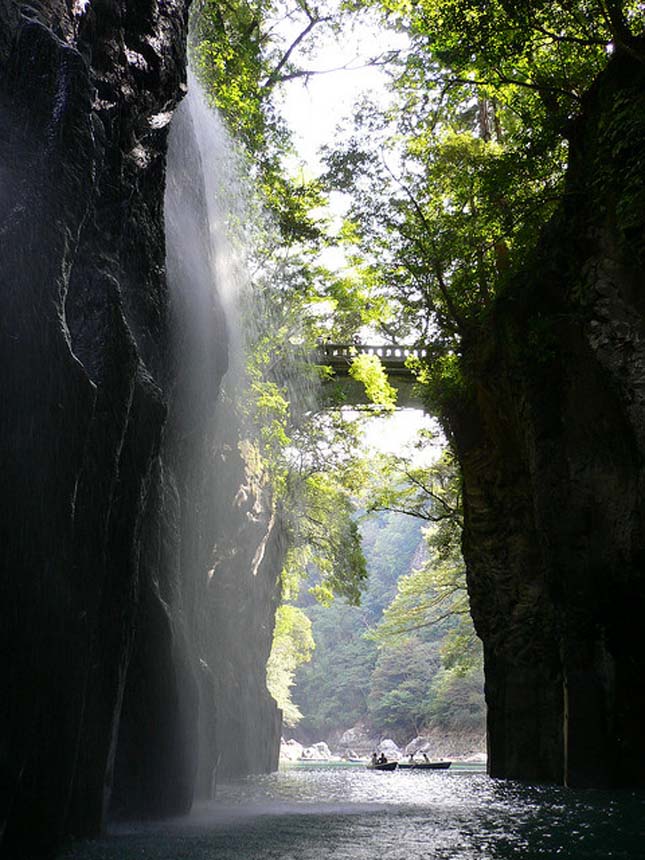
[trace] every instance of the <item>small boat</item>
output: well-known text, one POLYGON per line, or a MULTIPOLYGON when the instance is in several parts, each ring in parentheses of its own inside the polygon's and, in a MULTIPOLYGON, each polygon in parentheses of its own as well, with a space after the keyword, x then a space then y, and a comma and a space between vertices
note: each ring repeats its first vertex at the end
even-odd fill
POLYGON ((398 764, 399 768, 404 769, 429 770, 444 770, 450 768, 452 761, 420 761, 418 762, 412 761, 410 762, 399 762, 398 764))
POLYGON ((394 771, 398 765, 398 761, 389 761, 382 763, 368 764, 367 767, 369 769, 385 771, 394 771))

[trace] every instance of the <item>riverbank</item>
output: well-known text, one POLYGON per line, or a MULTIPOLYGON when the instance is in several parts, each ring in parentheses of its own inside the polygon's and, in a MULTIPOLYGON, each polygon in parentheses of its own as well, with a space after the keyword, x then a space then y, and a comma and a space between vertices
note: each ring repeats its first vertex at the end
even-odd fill
POLYGON ((316 760, 339 761, 351 759, 368 759, 374 751, 382 752, 390 759, 402 759, 412 755, 425 754, 433 760, 448 759, 454 761, 465 761, 486 762, 486 744, 485 735, 481 732, 465 732, 449 734, 437 730, 431 729, 401 745, 397 744, 393 739, 382 736, 375 736, 361 727, 355 727, 350 730, 332 735, 326 739, 312 743, 304 743, 291 736, 288 740, 283 737, 280 752, 280 761, 316 760))

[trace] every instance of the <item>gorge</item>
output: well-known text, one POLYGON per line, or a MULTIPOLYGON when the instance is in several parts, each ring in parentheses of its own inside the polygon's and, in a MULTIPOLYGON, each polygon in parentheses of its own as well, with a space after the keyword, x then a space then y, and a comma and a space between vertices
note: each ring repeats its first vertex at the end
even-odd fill
MULTIPOLYGON (((282 718, 264 683, 286 537, 269 484, 245 457, 220 391, 234 354, 212 240, 222 226, 214 223, 203 178, 199 123, 186 96, 187 0, 10 1, 0 6, 0 442, 3 487, 0 496, 0 857, 51 857, 64 837, 99 834, 109 819, 161 818, 186 813, 195 799, 209 798, 216 777, 276 768, 282 718)), ((444 393, 444 422, 460 459, 464 489, 464 548, 473 616, 485 653, 490 773, 495 776, 587 786, 644 786, 645 743, 639 726, 645 697, 640 621, 645 607, 643 500, 643 225, 645 132, 643 44, 615 55, 584 97, 582 114, 571 131, 566 196, 543 231, 529 268, 516 274, 483 326, 466 333, 462 357, 468 389, 444 393)))

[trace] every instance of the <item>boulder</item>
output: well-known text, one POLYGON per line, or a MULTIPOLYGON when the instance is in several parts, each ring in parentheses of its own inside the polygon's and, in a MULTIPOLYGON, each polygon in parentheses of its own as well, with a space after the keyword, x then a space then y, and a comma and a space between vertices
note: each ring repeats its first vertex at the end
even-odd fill
POLYGON ((484 733, 475 731, 453 732, 447 732, 437 727, 431 727, 425 729, 423 734, 417 736, 406 745, 403 752, 404 756, 426 753, 430 759, 440 759, 486 761, 486 738, 484 733))
POLYGON ((404 753, 405 756, 424 752, 429 753, 432 745, 427 737, 417 736, 405 746, 404 753))
POLYGON ((303 757, 303 752, 305 748, 299 742, 293 739, 286 741, 282 737, 280 749, 280 758, 289 761, 296 761, 303 757))
POLYGON ((392 739, 384 739, 377 745, 377 751, 384 754, 389 759, 399 759, 402 755, 402 751, 392 739))
POLYGON ((312 760, 330 760, 332 757, 330 749, 326 742, 318 742, 306 748, 302 751, 302 758, 312 760))
POLYGON ((378 744, 378 737, 374 737, 362 723, 359 723, 342 733, 337 743, 338 750, 341 755, 355 757, 362 755, 368 755, 375 749, 378 744))

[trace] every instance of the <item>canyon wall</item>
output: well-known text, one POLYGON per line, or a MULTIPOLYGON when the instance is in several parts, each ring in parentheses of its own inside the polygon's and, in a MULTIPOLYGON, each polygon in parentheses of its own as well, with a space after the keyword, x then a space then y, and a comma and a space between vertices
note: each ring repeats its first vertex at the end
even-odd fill
MULTIPOLYGON (((181 309, 172 307, 167 280, 187 278, 183 249, 165 245, 164 200, 168 132, 176 105, 185 91, 187 1, 154 2, 33 0, 30 4, 11 2, 0 5, 0 464, 3 481, 0 504, 0 853, 3 857, 50 856, 64 836, 99 833, 109 815, 157 816, 187 812, 196 792, 210 793, 225 742, 228 755, 232 736, 224 716, 218 732, 218 708, 223 699, 230 710, 231 678, 243 676, 244 707, 264 712, 266 729, 254 735, 252 754, 266 770, 277 763, 279 714, 263 685, 264 662, 274 608, 282 542, 267 486, 258 488, 252 543, 223 587, 213 573, 221 498, 229 498, 244 525, 250 518, 227 487, 246 483, 244 465, 218 482, 211 421, 227 364, 227 332, 216 296, 208 306, 208 331, 194 343, 203 371, 197 380, 185 371, 181 309), (217 600, 233 590, 240 624, 252 624, 249 607, 263 620, 247 637, 248 649, 239 663, 232 630, 212 634, 224 612, 217 600), (174 418, 190 408, 191 426, 174 418), (249 574, 248 563, 258 552, 262 558, 249 574)), ((192 134, 187 120, 180 134, 192 134)))
POLYGON ((617 55, 584 99, 582 116, 571 130, 569 167, 563 204, 545 230, 529 269, 516 276, 498 301, 489 322, 465 341, 463 363, 468 389, 449 404, 449 426, 463 470, 465 518, 464 547, 474 619, 485 650, 490 772, 495 776, 563 782, 580 786, 644 785, 645 779, 645 741, 640 725, 645 706, 645 655, 639 630, 645 607, 645 512, 643 507, 645 432, 645 66, 633 56, 617 55))

